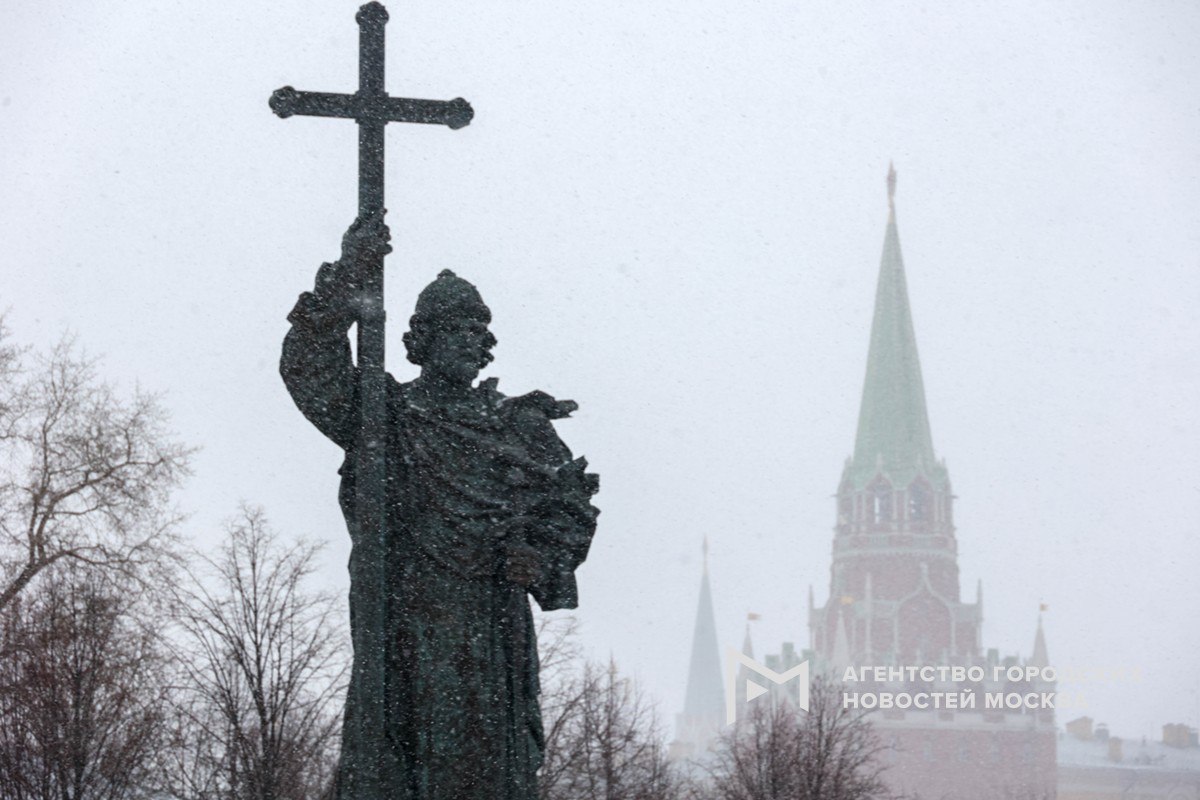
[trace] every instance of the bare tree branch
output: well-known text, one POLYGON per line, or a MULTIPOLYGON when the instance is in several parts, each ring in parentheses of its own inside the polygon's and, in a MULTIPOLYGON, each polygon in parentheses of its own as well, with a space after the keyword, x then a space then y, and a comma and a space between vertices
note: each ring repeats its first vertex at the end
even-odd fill
POLYGON ((170 506, 170 495, 188 471, 188 459, 193 451, 174 441, 166 427, 166 414, 156 396, 137 391, 125 399, 97 377, 94 361, 81 354, 72 337, 65 337, 46 356, 32 357, 8 343, 0 320, 0 534, 0 610, 8 605, 42 572, 61 560, 76 561, 98 568, 111 569, 141 581, 149 570, 173 559, 174 529, 180 517, 170 506))
POLYGON ((884 783, 882 755, 887 748, 881 744, 862 711, 843 707, 840 683, 821 676, 810 685, 809 711, 801 712, 786 701, 765 699, 721 735, 713 764, 707 765, 708 781, 691 789, 696 800, 883 800, 895 797, 884 783))
POLYGON ((155 632, 140 621, 145 615, 144 599, 130 589, 129 581, 111 572, 98 572, 67 561, 0 611, 0 749, 0 796, 14 800, 136 800, 146 797, 164 732, 168 658, 155 632))
POLYGON ((187 649, 174 701, 179 723, 173 736, 172 763, 164 769, 164 793, 181 800, 220 797, 260 800, 314 800, 328 792, 335 770, 343 695, 349 667, 349 646, 339 621, 338 606, 330 595, 306 591, 321 546, 306 542, 283 543, 271 530, 260 508, 243 507, 239 517, 228 525, 226 540, 214 556, 197 555, 200 570, 185 568, 187 578, 177 590, 174 617, 187 649))
POLYGON ((632 680, 620 675, 613 661, 606 666, 582 661, 576 638, 577 624, 573 616, 551 621, 542 616, 538 621, 542 690, 541 705, 546 744, 539 776, 541 800, 671 800, 679 796, 679 782, 666 763, 666 749, 653 708, 632 680))

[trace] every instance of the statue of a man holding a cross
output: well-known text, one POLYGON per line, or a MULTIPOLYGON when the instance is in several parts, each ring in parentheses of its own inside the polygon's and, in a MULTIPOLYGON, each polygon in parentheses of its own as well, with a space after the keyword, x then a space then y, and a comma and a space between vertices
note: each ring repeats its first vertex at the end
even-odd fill
POLYGON ((292 326, 284 341, 280 372, 296 404, 312 424, 346 451, 339 499, 352 538, 350 603, 354 658, 346 705, 337 800, 535 800, 544 743, 538 701, 538 657, 529 594, 546 610, 577 607, 574 571, 587 556, 598 512, 590 502, 599 482, 559 439, 551 423, 573 411, 576 404, 536 392, 512 399, 498 392, 495 378, 476 384, 478 373, 492 358, 491 312, 474 286, 446 269, 421 292, 404 338, 408 359, 422 368, 418 379, 399 384, 383 368, 383 258, 392 250, 383 217, 383 129, 387 122, 418 122, 463 127, 473 116, 468 103, 390 98, 383 89, 383 27, 388 15, 377 2, 360 9, 360 89, 353 96, 279 89, 270 103, 277 114, 353 118, 359 124, 359 216, 344 236, 341 259, 320 268, 313 291, 303 293, 289 317, 292 326), (358 328, 357 365, 352 358, 348 330, 358 328))
POLYGON ((383 573, 388 596, 380 599, 363 559, 376 533, 357 524, 355 453, 360 444, 358 377, 346 333, 353 320, 353 269, 365 252, 385 246, 386 232, 375 218, 348 231, 341 260, 320 269, 315 291, 303 294, 289 318, 293 325, 285 340, 281 371, 295 402, 313 424, 346 451, 340 500, 355 542, 351 562, 351 625, 383 608, 384 651, 360 653, 357 629, 353 682, 383 683, 382 731, 368 721, 377 701, 352 684, 347 702, 338 798, 388 797, 417 800, 534 800, 543 743, 539 709, 537 649, 528 594, 545 610, 577 607, 574 570, 587 555, 598 511, 589 502, 598 482, 557 437, 550 421, 567 416, 576 406, 539 392, 512 399, 500 394, 493 379, 474 385, 479 370, 491 360, 490 312, 475 287, 446 269, 420 293, 405 339, 409 360, 421 365, 420 376, 408 384, 389 379, 386 421, 387 517, 383 573), (382 796, 363 790, 373 760, 380 759, 382 796), (382 667, 385 675, 362 674, 382 667))

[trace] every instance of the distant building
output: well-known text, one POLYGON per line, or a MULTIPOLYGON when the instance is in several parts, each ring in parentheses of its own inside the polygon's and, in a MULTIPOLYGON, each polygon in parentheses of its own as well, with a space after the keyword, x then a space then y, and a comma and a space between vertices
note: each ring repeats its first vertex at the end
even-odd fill
POLYGON ((1164 725, 1161 741, 1149 742, 1144 739, 1124 739, 1111 735, 1104 724, 1094 726, 1091 717, 1081 717, 1066 724, 1058 742, 1058 800, 1197 800, 1200 796, 1200 746, 1196 729, 1180 724, 1164 725))

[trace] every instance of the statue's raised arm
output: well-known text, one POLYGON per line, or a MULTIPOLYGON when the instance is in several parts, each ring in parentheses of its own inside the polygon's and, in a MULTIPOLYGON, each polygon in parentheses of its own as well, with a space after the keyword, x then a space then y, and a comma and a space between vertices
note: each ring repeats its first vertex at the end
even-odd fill
POLYGON ((348 331, 357 318, 360 265, 391 250, 389 233, 381 212, 356 219, 343 236, 341 257, 335 262, 322 264, 317 273, 313 291, 302 293, 287 318, 293 326, 284 339, 280 370, 286 387, 302 413, 323 433, 344 449, 352 449, 357 439, 359 405, 357 399, 358 378, 351 356, 348 331))

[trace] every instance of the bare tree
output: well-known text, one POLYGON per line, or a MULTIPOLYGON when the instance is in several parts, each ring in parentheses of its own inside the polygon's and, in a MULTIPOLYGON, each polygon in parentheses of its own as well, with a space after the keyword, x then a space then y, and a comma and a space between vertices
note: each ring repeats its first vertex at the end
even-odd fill
POLYGON ((751 707, 733 728, 727 729, 718 740, 714 762, 709 768, 711 781, 696 791, 696 797, 714 800, 781 800, 801 797, 799 766, 803 760, 801 749, 803 737, 795 710, 786 704, 768 703, 751 707))
POLYGON ((581 663, 581 650, 578 643, 578 619, 573 616, 554 617, 538 615, 536 625, 539 655, 540 706, 545 744, 542 764, 539 770, 539 782, 544 800, 551 800, 561 795, 554 793, 566 782, 571 771, 577 768, 580 757, 574 744, 575 722, 579 714, 583 696, 575 671, 581 663))
POLYGON ((8 343, 0 320, 0 609, 10 604, 40 572, 65 559, 139 576, 170 552, 177 517, 170 508, 170 494, 186 473, 189 450, 173 440, 166 429, 166 415, 157 397, 137 391, 125 399, 97 377, 94 361, 80 354, 72 338, 66 337, 45 356, 34 357, 8 343))
POLYGON ((141 623, 142 600, 125 579, 66 561, 50 571, 29 590, 0 609, 0 783, 0 796, 8 800, 129 800, 146 797, 165 729, 166 657, 155 633, 141 623))
POLYGON ((706 786, 696 790, 696 796, 710 800, 872 800, 893 797, 882 778, 883 768, 880 757, 885 750, 861 710, 844 708, 839 684, 821 676, 810 685, 809 712, 800 712, 786 701, 767 702, 755 707, 722 735, 706 786))
POLYGON ((179 724, 172 738, 170 762, 163 765, 167 794, 179 798, 245 800, 313 800, 329 792, 335 770, 343 695, 349 663, 348 642, 339 623, 338 607, 331 595, 311 592, 306 586, 321 546, 301 541, 285 544, 271 531, 261 509, 244 506, 239 517, 228 525, 226 540, 215 557, 199 557, 204 571, 187 570, 188 578, 179 590, 176 616, 186 651, 174 708, 179 724))
POLYGON ((614 662, 605 666, 582 661, 575 638, 577 626, 573 617, 553 622, 539 621, 539 642, 543 690, 541 702, 546 744, 539 780, 541 800, 668 800, 678 796, 678 782, 666 762, 666 751, 653 709, 632 680, 620 676, 614 662))
POLYGON ((0 419, 4 419, 8 414, 16 378, 19 371, 19 363, 23 351, 11 342, 4 313, 0 313, 0 419))

